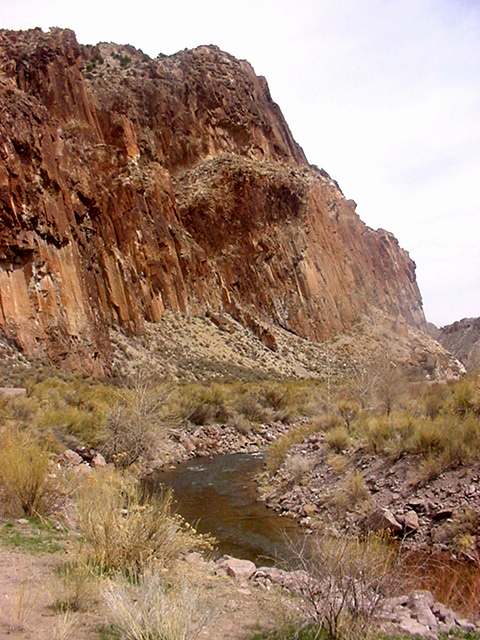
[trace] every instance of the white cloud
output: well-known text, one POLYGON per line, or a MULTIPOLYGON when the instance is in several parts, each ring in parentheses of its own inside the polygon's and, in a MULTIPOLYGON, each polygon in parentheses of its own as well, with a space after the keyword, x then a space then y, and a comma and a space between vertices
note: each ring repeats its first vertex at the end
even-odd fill
POLYGON ((301 0, 250 0, 239 3, 215 0, 166 2, 161 0, 114 1, 0 0, 0 25, 11 28, 71 26, 81 42, 114 41, 132 44, 153 55, 212 42, 248 61, 269 80, 273 96, 279 102, 296 137, 312 162, 326 168, 339 182, 346 194, 358 202, 360 215, 371 226, 380 226, 394 232, 416 261, 427 315, 440 325, 466 315, 480 315, 480 252, 478 245, 480 202, 479 172, 480 168, 480 4, 469 0, 301 0))

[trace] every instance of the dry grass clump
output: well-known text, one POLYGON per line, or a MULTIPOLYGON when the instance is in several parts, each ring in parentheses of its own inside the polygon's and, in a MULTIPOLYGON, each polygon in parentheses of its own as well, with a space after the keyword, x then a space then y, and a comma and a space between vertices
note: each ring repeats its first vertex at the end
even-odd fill
POLYGON ((371 496, 362 473, 358 471, 353 471, 347 476, 339 487, 331 497, 332 504, 340 511, 352 510, 366 505, 370 500, 371 496))
POLYGON ((276 472, 284 462, 287 455, 291 448, 296 444, 302 443, 306 438, 313 434, 318 432, 317 424, 314 422, 295 427, 291 429, 269 445, 266 451, 265 461, 268 473, 272 474, 276 472))
POLYGON ((172 493, 166 490, 160 495, 148 494, 141 484, 133 478, 118 472, 106 471, 98 472, 87 478, 80 490, 77 502, 77 520, 83 543, 83 550, 87 563, 96 567, 103 573, 121 572, 131 577, 138 577, 147 566, 154 560, 167 567, 183 553, 191 550, 211 549, 212 538, 200 535, 179 516, 172 513, 172 493))
POLYGON ((331 430, 337 427, 342 426, 342 421, 338 415, 330 413, 327 413, 322 415, 318 416, 312 420, 312 424, 315 425, 316 432, 326 432, 331 430))
POLYGON ((61 616, 54 621, 52 628, 52 640, 75 640, 81 627, 81 623, 76 614, 70 611, 66 611, 61 614, 61 616))
POLYGON ((50 510, 53 498, 53 488, 51 479, 49 475, 49 454, 30 434, 17 430, 9 429, 0 436, 0 485, 3 501, 7 511, 14 514, 20 513, 29 516, 47 514, 50 510))
POLYGON ((349 466, 350 462, 348 456, 341 454, 334 454, 327 455, 326 463, 338 474, 343 474, 349 466))
POLYGON ((99 596, 99 590, 98 577, 93 570, 92 566, 80 561, 65 565, 61 570, 59 578, 52 586, 52 594, 54 598, 54 608, 58 611, 65 613, 70 612, 82 612, 91 610, 98 600, 99 596))
POLYGON ((434 454, 430 454, 421 460, 410 478, 410 482, 414 485, 423 485, 438 477, 444 470, 447 465, 443 459, 439 456, 434 454))
POLYGON ((150 570, 134 585, 125 582, 111 581, 105 590, 104 598, 114 630, 123 640, 194 640, 199 634, 211 613, 202 604, 199 592, 185 579, 174 585, 170 584, 157 572, 150 570))
POLYGON ((240 433, 245 435, 250 433, 254 429, 254 425, 249 419, 242 415, 235 412, 228 420, 227 425, 233 427, 239 431, 240 433))
POLYGON ((351 442, 351 438, 349 433, 345 427, 341 426, 332 429, 326 433, 325 437, 325 441, 329 448, 333 450, 338 453, 340 453, 345 450, 350 446, 351 442))
POLYGON ((313 468, 315 464, 315 461, 300 454, 294 454, 287 457, 285 463, 285 469, 289 476, 296 482, 301 481, 313 468))

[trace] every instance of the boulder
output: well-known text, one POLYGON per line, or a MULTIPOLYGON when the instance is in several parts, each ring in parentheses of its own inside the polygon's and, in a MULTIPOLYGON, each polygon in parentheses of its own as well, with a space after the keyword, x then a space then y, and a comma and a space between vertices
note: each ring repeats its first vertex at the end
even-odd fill
POLYGON ((410 510, 404 515, 403 519, 403 523, 404 527, 407 531, 411 531, 413 532, 418 530, 420 525, 418 516, 415 510, 410 510))
POLYGON ((105 459, 103 455, 97 452, 92 459, 91 464, 94 468, 103 467, 107 466, 106 460, 105 459))
POLYGON ((256 572, 256 566, 252 561, 236 558, 226 555, 217 562, 218 566, 226 572, 230 576, 237 579, 243 579, 247 580, 256 572))
POLYGON ((427 640, 437 640, 437 635, 427 627, 409 616, 405 616, 399 623, 398 626, 401 631, 411 636, 414 636, 426 639, 427 640))
POLYGON ((385 508, 378 508, 368 515, 364 522, 365 528, 371 531, 389 531, 393 533, 399 532, 402 530, 402 526, 398 521, 390 510, 385 508))
POLYGON ((76 452, 71 449, 66 449, 63 453, 59 455, 58 462, 63 466, 74 467, 82 464, 83 460, 81 456, 76 452))
POLYGON ((413 591, 409 596, 408 607, 415 619, 421 624, 433 631, 437 630, 438 624, 437 620, 432 610, 432 606, 434 605, 434 598, 431 592, 423 590, 413 591))
POLYGON ((8 398, 6 399, 21 397, 25 397, 27 393, 26 388, 20 388, 0 387, 0 398, 8 398))

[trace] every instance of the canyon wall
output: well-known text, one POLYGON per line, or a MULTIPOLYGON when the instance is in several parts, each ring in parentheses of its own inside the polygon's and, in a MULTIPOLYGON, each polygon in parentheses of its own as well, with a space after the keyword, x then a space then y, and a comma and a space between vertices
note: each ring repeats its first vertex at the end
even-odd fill
POLYGON ((224 311, 268 340, 259 324, 270 323, 314 341, 325 340, 351 327, 359 318, 378 308, 422 330, 425 324, 413 263, 389 232, 371 230, 358 218, 353 201, 345 199, 336 182, 325 172, 309 165, 269 92, 265 79, 256 76, 251 66, 210 45, 152 59, 132 47, 109 44, 79 46, 72 31, 55 29, 47 33, 37 29, 23 32, 0 31, 0 331, 26 353, 69 368, 108 374, 112 355, 108 328, 120 328, 125 334, 142 334, 145 322, 157 322, 167 310, 189 315, 224 311))
POLYGON ((465 318, 448 325, 444 326, 439 329, 436 338, 442 345, 464 364, 468 371, 480 371, 480 318, 465 318))

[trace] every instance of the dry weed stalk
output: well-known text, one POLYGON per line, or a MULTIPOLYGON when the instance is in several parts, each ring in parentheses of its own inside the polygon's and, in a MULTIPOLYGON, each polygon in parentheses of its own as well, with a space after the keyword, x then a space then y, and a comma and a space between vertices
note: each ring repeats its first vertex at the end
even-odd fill
POLYGON ((194 640, 199 634, 211 614, 201 603, 198 590, 184 579, 175 585, 168 584, 162 575, 150 568, 135 586, 124 581, 110 581, 105 591, 105 600, 114 628, 120 632, 122 638, 126 640, 194 640))

